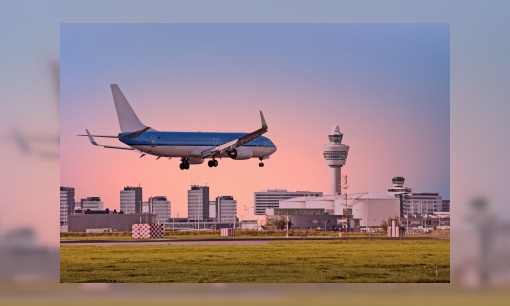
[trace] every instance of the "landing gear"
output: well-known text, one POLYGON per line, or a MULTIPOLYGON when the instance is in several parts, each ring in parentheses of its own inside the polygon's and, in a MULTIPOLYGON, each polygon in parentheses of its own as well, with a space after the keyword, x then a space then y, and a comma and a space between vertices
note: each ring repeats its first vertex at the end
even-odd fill
POLYGON ((217 167, 218 165, 218 161, 216 160, 212 160, 208 161, 208 166, 211 167, 217 167))
POLYGON ((259 167, 264 167, 264 163, 262 162, 263 158, 261 157, 258 159, 260 160, 259 167))
POLYGON ((179 168, 182 170, 188 170, 190 166, 188 162, 188 160, 183 158, 181 161, 181 165, 180 163, 179 168))

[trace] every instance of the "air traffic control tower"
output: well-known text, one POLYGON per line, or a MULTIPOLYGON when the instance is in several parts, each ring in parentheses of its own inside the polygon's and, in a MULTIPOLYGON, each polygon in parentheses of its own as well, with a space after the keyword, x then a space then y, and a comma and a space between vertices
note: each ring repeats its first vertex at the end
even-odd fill
POLYGON ((339 126, 333 126, 328 136, 330 143, 322 146, 323 153, 326 163, 330 168, 330 181, 331 195, 341 194, 341 168, 346 162, 349 146, 342 144, 343 135, 340 131, 339 126))
POLYGON ((404 210, 403 195, 406 194, 412 193, 412 189, 407 187, 403 187, 405 180, 405 178, 401 176, 397 176, 392 178, 393 187, 392 185, 392 187, 388 189, 388 193, 400 199, 400 216, 403 217, 404 215, 404 210))

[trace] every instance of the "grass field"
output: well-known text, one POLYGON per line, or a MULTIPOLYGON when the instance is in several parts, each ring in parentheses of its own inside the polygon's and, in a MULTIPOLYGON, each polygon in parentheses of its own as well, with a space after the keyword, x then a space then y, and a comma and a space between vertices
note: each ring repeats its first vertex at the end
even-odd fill
POLYGON ((265 283, 284 282, 290 283, 299 282, 311 283, 336 282, 450 282, 450 245, 449 240, 406 241, 367 240, 331 241, 308 241, 272 242, 265 245, 171 245, 137 246, 61 246, 60 282, 192 282, 196 283, 205 282, 225 283, 234 282, 261 282, 265 283), (439 277, 435 276, 434 266, 439 265, 439 277), (424 265, 429 266, 429 275, 425 276, 424 265))

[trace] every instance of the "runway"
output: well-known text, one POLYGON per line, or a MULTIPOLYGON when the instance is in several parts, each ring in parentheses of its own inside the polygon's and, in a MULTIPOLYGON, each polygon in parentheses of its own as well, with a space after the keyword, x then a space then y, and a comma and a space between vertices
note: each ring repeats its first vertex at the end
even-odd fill
POLYGON ((60 245, 73 246, 102 246, 125 245, 171 245, 192 245, 196 244, 207 245, 229 244, 248 245, 262 245, 271 242, 282 242, 305 241, 331 241, 354 240, 429 240, 449 240, 449 237, 401 237, 397 238, 379 237, 372 238, 358 237, 341 237, 336 238, 328 237, 293 237, 289 238, 226 238, 204 239, 160 239, 120 240, 66 240, 60 241, 60 245))

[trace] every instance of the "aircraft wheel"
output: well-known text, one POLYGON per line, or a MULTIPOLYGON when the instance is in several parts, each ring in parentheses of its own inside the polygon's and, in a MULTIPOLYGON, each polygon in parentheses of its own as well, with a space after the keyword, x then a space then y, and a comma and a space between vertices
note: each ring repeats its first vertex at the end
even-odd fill
POLYGON ((214 161, 210 160, 208 162, 208 166, 210 167, 214 167, 213 162, 214 161))
POLYGON ((184 165, 184 169, 188 170, 190 167, 189 163, 187 163, 184 165))
POLYGON ((180 170, 184 170, 184 165, 182 162, 179 166, 180 170))
POLYGON ((264 167, 264 163, 260 162, 259 165, 259 167, 264 167))
POLYGON ((213 166, 216 167, 218 166, 218 161, 216 160, 213 161, 213 166))

